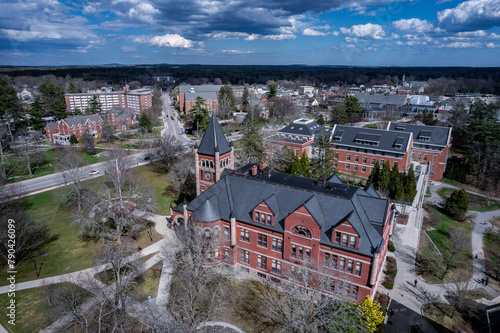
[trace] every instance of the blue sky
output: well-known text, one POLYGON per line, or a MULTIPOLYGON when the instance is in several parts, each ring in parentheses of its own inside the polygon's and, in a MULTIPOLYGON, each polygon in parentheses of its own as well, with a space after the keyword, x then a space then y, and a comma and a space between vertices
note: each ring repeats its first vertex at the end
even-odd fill
POLYGON ((287 65, 291 64, 377 66, 500 66, 500 0, 439 1, 405 0, 363 0, 353 1, 331 0, 108 0, 88 1, 40 0, 6 1, 0 0, 0 65, 94 65, 114 63, 129 64, 228 64, 287 65))

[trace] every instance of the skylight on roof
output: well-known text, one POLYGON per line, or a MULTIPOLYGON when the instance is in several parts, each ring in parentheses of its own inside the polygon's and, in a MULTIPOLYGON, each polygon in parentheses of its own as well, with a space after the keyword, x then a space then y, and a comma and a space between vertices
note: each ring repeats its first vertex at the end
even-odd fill
POLYGON ((359 133, 356 137, 354 141, 356 143, 366 145, 373 145, 377 146, 379 143, 381 139, 381 135, 366 133, 359 133))

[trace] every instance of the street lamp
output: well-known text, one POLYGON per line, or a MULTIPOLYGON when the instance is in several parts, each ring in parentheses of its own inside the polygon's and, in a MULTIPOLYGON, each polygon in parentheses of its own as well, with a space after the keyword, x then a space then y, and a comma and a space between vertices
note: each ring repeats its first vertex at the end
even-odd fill
POLYGON ((43 263, 43 261, 40 265, 39 269, 37 269, 36 261, 35 257, 32 257, 33 263, 34 261, 35 272, 37 276, 38 277, 39 277, 43 263))

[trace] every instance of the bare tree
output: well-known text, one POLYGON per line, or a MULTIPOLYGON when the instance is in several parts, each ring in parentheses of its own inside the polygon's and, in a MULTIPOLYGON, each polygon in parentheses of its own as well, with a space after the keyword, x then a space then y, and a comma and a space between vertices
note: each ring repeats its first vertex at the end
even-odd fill
POLYGON ((441 279, 444 279, 445 275, 451 270, 459 266, 463 259, 463 255, 470 249, 470 237, 467 233, 463 228, 457 228, 451 230, 449 240, 444 251, 442 253, 442 259, 443 263, 441 279))
POLYGON ((279 172, 287 172, 291 165, 293 161, 293 156, 290 151, 287 147, 283 147, 283 149, 274 150, 272 154, 268 156, 268 164, 270 168, 279 172))
POLYGON ((172 135, 168 135, 158 140, 156 140, 156 144, 153 149, 155 150, 156 154, 159 158, 159 161, 164 169, 169 170, 172 164, 183 150, 183 148, 179 141, 172 135))
POLYGON ((41 137, 41 132, 35 132, 31 134, 31 138, 27 136, 23 139, 21 144, 17 145, 14 149, 15 155, 22 160, 25 165, 30 177, 33 175, 33 169, 37 169, 44 160, 45 156, 45 152, 41 149, 37 147, 34 147, 31 145, 40 143, 41 137))
POLYGON ((172 280, 170 310, 177 319, 184 322, 192 329, 207 321, 221 319, 230 307, 228 301, 232 299, 228 287, 230 283, 228 271, 224 274, 219 270, 224 264, 224 260, 221 251, 221 246, 224 242, 222 235, 217 229, 202 228, 197 226, 195 221, 190 220, 184 229, 183 225, 176 228, 176 233, 178 237, 177 255, 173 256, 168 248, 163 250, 169 253, 165 258, 172 260, 171 265, 175 266, 175 273, 172 280))
POLYGON ((82 211, 83 198, 82 197, 85 190, 83 186, 83 182, 86 176, 84 168, 86 166, 86 162, 81 156, 71 149, 67 149, 63 157, 59 160, 58 167, 62 172, 63 182, 69 186, 63 188, 61 192, 64 199, 65 203, 70 204, 77 203, 78 211, 82 211))
POLYGON ((194 154, 191 152, 185 153, 178 158, 172 165, 167 176, 168 179, 173 186, 176 191, 184 193, 188 197, 196 197, 196 184, 194 164, 194 154))

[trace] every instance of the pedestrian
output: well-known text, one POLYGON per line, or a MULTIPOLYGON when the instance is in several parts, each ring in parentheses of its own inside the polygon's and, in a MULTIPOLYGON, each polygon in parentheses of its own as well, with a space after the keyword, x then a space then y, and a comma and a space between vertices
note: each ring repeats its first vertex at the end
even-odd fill
POLYGON ((416 288, 417 284, 418 280, 416 279, 415 278, 414 285, 416 288))
POLYGON ((476 254, 475 257, 475 259, 478 259, 478 254, 476 254))
POLYGON ((142 249, 139 245, 138 248, 138 252, 141 252, 142 249))
POLYGON ((489 279, 486 275, 485 280, 485 286, 489 285, 488 284, 489 279))
POLYGON ((483 276, 482 280, 482 284, 483 286, 485 282, 485 278, 483 276))
POLYGON ((153 273, 156 273, 156 268, 153 268, 153 273))

